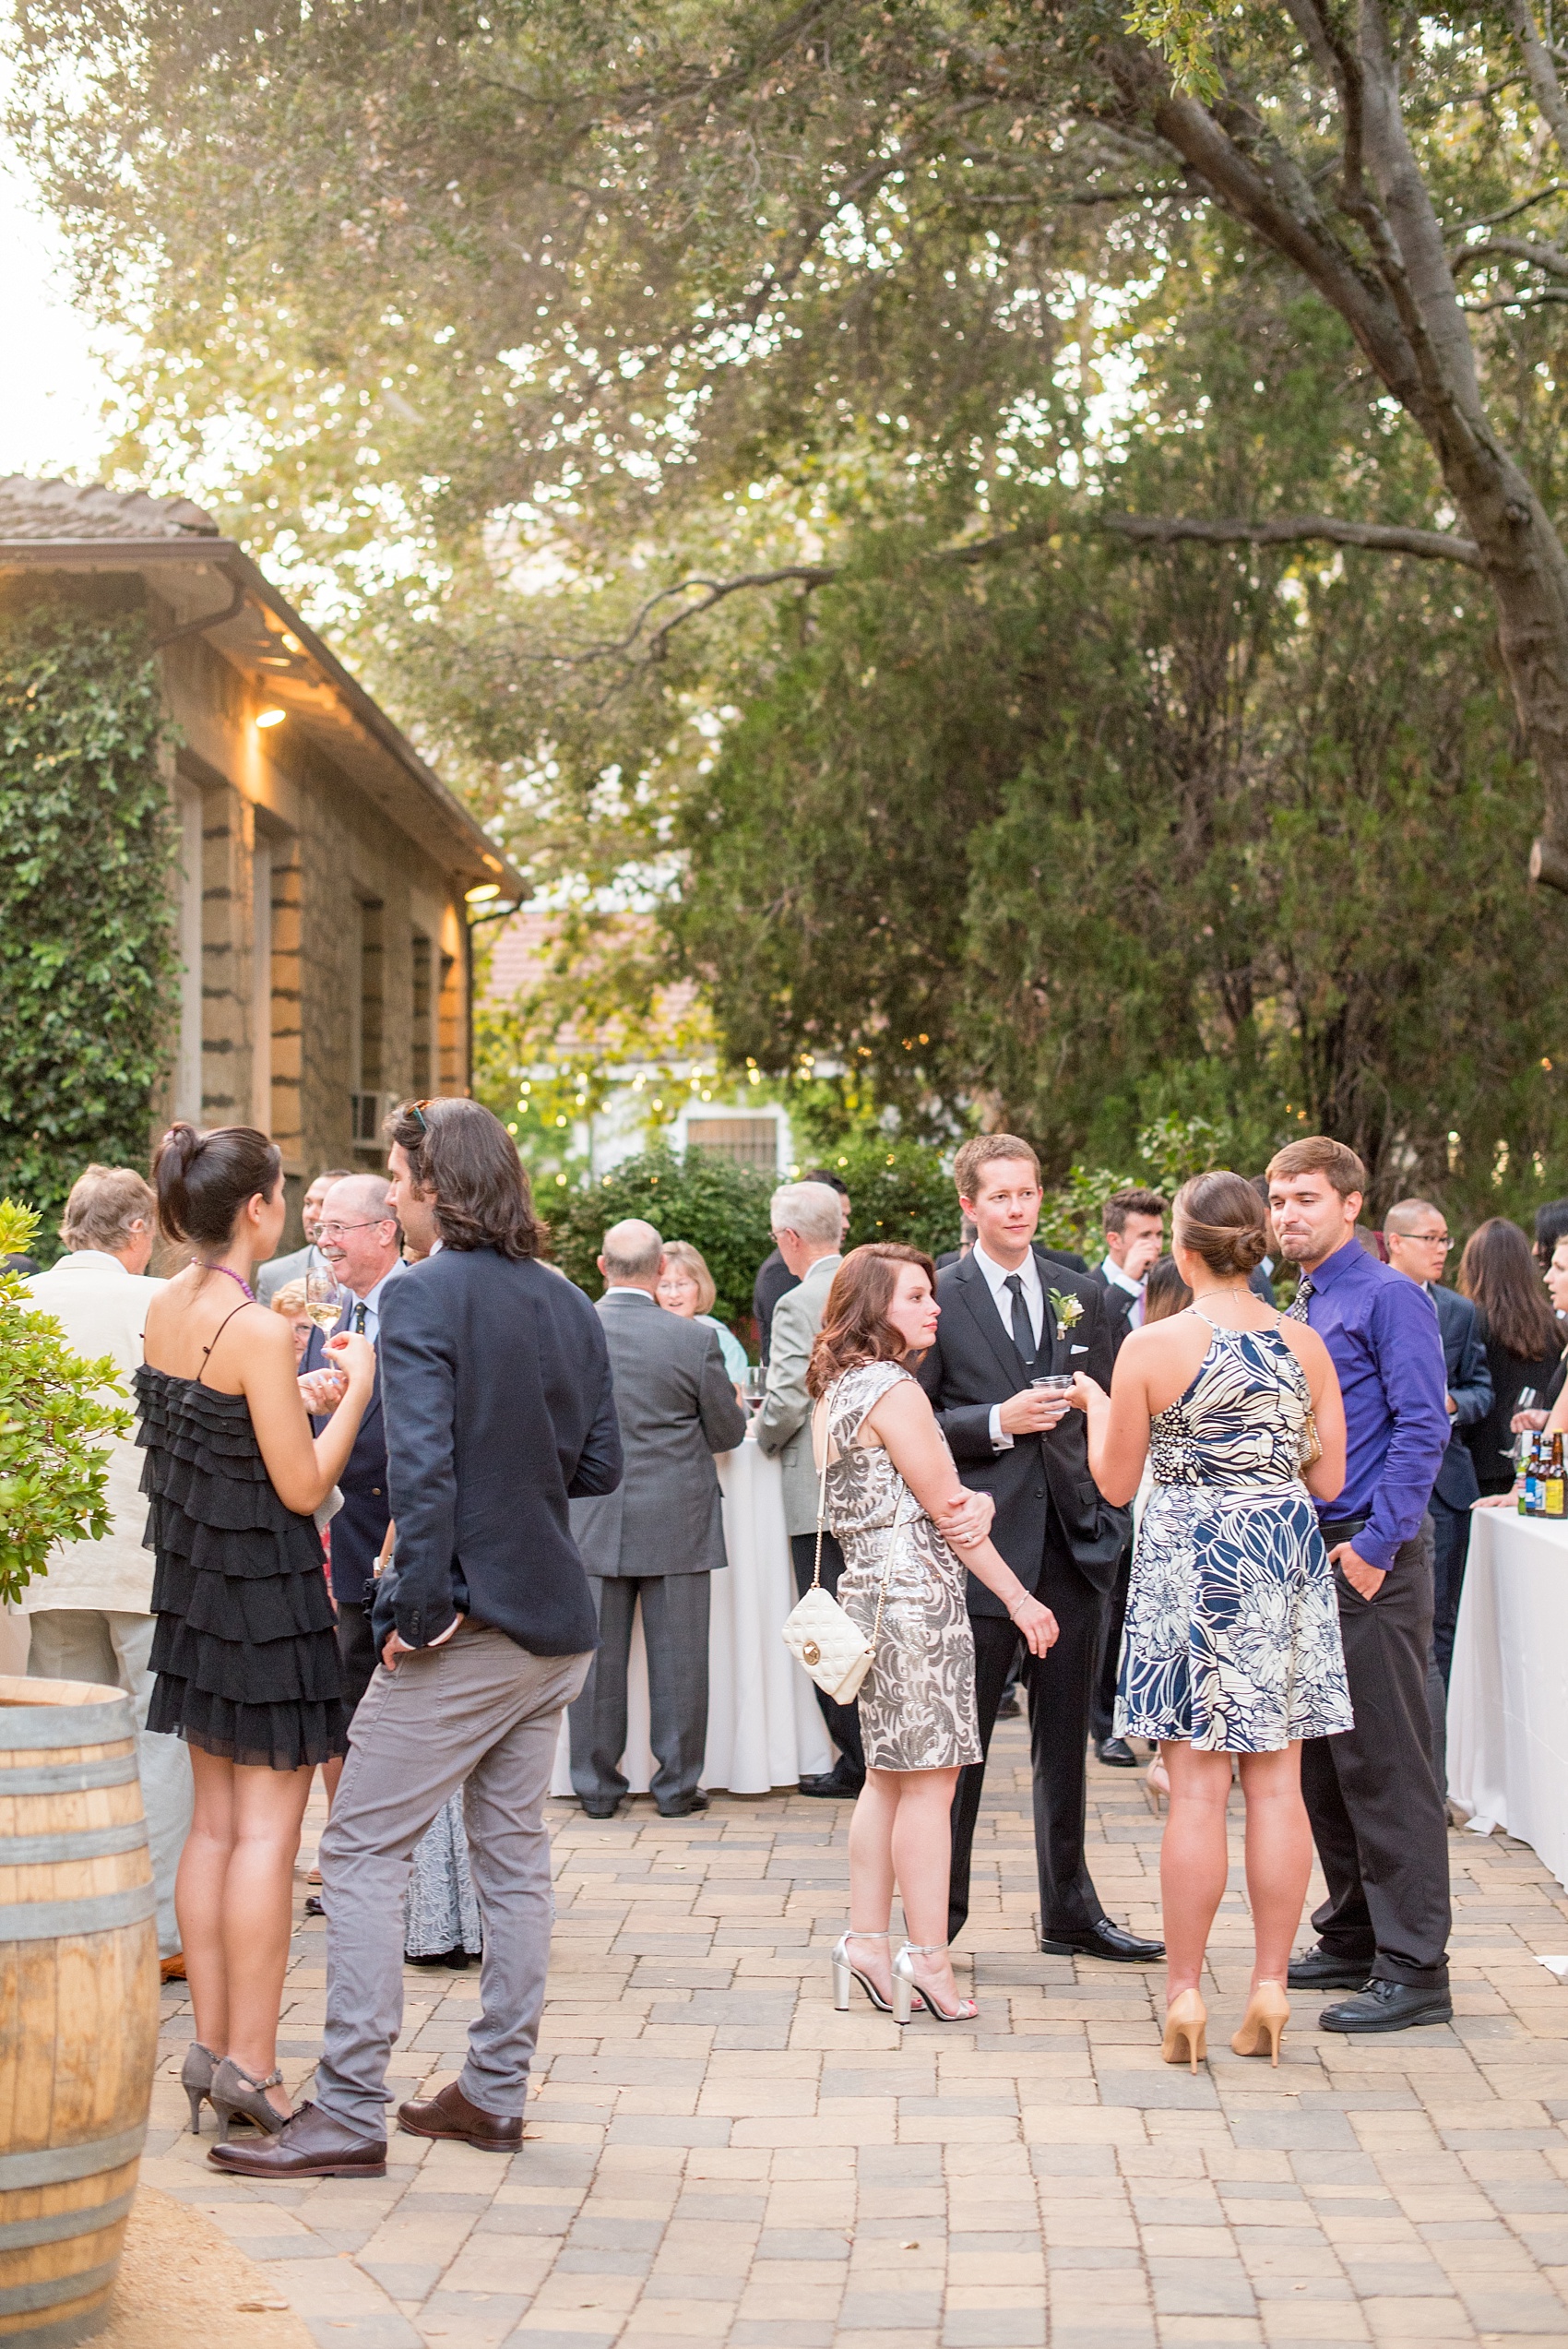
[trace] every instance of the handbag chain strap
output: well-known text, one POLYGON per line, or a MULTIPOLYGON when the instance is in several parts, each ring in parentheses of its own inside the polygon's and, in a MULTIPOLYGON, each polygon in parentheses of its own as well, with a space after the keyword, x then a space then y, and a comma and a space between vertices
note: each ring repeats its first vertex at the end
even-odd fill
MULTIPOLYGON (((819 1495, 816 1522, 813 1588, 820 1588, 822 1546, 826 1504, 826 1481, 827 1473, 833 1401, 842 1383, 842 1377, 827 1396, 825 1414, 823 1458, 819 1480, 819 1495)), ((903 1519, 905 1503, 913 1497, 909 1487, 900 1475, 903 1489, 889 1534, 871 1642, 873 1650, 879 1636, 883 1609, 897 1537, 903 1519)))

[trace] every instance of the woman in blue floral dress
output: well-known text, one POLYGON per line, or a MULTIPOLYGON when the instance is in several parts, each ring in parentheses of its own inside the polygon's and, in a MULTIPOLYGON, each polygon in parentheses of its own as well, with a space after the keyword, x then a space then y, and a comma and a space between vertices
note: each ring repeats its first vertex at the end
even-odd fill
POLYGON ((1206 2013, 1198 1986, 1208 1937, 1227 1880, 1226 1811, 1236 1756, 1246 1805, 1245 1864, 1256 1946, 1248 2012, 1231 2045, 1239 2054, 1277 2054, 1289 2007, 1284 1984, 1311 1873, 1312 1838, 1300 1787, 1300 1741, 1352 1726, 1333 1577, 1309 1494, 1332 1500, 1345 1479, 1345 1425, 1336 1376, 1320 1338, 1260 1302, 1248 1282, 1265 1247, 1262 1202, 1243 1177, 1219 1171, 1188 1182, 1175 1199, 1173 1256, 1194 1297, 1189 1309, 1131 1333, 1119 1353, 1111 1395, 1081 1377, 1076 1398, 1087 1413, 1090 1470, 1108 1500, 1130 1501, 1147 1457, 1155 1484, 1138 1532, 1121 1660, 1115 1733, 1158 1739, 1170 1783, 1170 1807, 1160 1859, 1168 1961, 1167 2060, 1196 2062, 1206 2052, 1206 2013))

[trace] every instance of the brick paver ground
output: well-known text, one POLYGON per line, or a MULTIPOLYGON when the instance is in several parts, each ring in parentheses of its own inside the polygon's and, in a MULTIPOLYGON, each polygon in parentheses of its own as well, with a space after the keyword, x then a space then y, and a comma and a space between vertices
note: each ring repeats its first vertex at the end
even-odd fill
MULTIPOLYGON (((738 2349, 1218 2349, 1219 2344, 1563 2343, 1568 2325, 1568 1996, 1537 1957, 1568 1949, 1568 1899, 1527 1848, 1454 1834, 1455 2024, 1359 2043, 1315 2032, 1315 2005, 1301 2000, 1277 2072, 1229 2053, 1244 1998, 1248 1926, 1239 1866, 1240 1795, 1232 1799, 1234 1874, 1212 1951, 1210 2063, 1196 2080, 1159 2062, 1155 2020, 1160 1973, 1038 1954, 1024 1735, 1004 1723, 993 1756, 968 1938, 981 2020, 966 2030, 919 2020, 902 2035, 862 2001, 845 2016, 832 2009, 827 1952, 845 1915, 847 1807, 790 1797, 717 1798, 706 1818, 661 1822, 646 1798, 605 1824, 553 1803, 560 1898, 554 1968, 526 2144, 512 2160, 393 2134, 386 2179, 255 2188, 208 2171, 202 2142, 181 2135, 177 2069, 190 2010, 171 1992, 145 2176, 209 2211, 305 2318, 321 2349, 594 2349, 687 2341, 738 2349)), ((1130 1773, 1094 1771, 1090 1865, 1111 1914, 1156 1930, 1158 1830, 1130 1773)), ((412 1972, 392 2086, 400 2095, 453 2075, 478 1987, 476 1974, 412 1972)), ((281 2046, 290 2090, 307 2093, 324 1997, 322 1926, 297 1932, 281 2046)))

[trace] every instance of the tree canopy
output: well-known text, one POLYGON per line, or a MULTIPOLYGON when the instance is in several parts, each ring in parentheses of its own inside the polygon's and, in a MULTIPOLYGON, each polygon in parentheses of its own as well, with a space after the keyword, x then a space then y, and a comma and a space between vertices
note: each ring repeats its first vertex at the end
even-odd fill
POLYGON ((488 0, 474 6, 20 0, 18 118, 89 285, 141 335, 126 463, 222 477, 234 527, 358 624, 361 658, 426 741, 466 764, 478 802, 538 881, 581 909, 653 908, 662 949, 627 954, 627 988, 700 976, 729 1050, 778 1072, 831 1054, 915 1118, 976 1100, 1038 1134, 1057 1166, 1164 1112, 1223 1113, 1256 1146, 1302 1115, 1360 1142, 1389 1178, 1463 1162, 1551 1147, 1561 914, 1517 886, 1541 798, 1540 876, 1568 884, 1568 612, 1556 430, 1568 133, 1554 51, 1521 1, 1437 12, 1304 0, 1215 18, 1149 0, 1132 18, 1099 0, 488 0))

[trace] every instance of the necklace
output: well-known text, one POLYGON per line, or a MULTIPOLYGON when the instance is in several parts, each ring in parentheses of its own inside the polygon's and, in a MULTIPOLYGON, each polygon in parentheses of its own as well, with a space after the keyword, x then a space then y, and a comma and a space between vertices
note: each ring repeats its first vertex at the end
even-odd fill
POLYGON ((256 1302, 255 1292, 247 1282, 225 1265, 208 1262, 202 1259, 197 1259, 206 1270, 222 1273, 241 1287, 247 1301, 253 1303, 256 1302))

